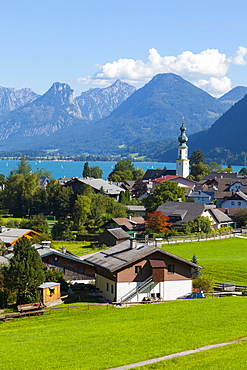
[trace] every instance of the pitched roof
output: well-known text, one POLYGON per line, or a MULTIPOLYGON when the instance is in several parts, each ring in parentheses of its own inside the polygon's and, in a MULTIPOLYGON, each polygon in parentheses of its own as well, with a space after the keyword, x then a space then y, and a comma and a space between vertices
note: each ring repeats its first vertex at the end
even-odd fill
POLYGON ((126 218, 125 217, 121 218, 112 218, 112 219, 108 221, 111 222, 111 220, 116 223, 116 224, 120 226, 124 226, 130 230, 132 230, 135 226, 140 225, 144 225, 145 223, 145 221, 143 217, 139 216, 136 217, 126 218))
POLYGON ((205 176, 200 180, 202 181, 207 180, 215 178, 229 178, 227 179, 231 178, 231 179, 239 177, 239 174, 237 173, 220 172, 219 172, 213 172, 205 176))
POLYGON ((164 170, 152 169, 148 169, 144 175, 142 179, 143 180, 145 181, 154 179, 159 177, 163 175, 163 176, 168 175, 176 175, 176 171, 174 170, 164 170))
POLYGON ((171 222, 175 225, 181 225, 188 222, 189 220, 193 220, 199 216, 202 215, 205 209, 205 204, 201 203, 183 202, 171 202, 171 201, 163 204, 157 208, 157 211, 160 211, 165 215, 171 218, 170 222, 171 222), (174 219, 174 218, 179 218, 175 220, 174 219))
POLYGON ((114 236, 117 240, 125 239, 129 239, 130 238, 129 234, 128 234, 121 228, 115 228, 111 229, 108 229, 104 232, 107 232, 114 236))
MULTIPOLYGON (((64 258, 82 263, 85 261, 83 260, 82 260, 78 257, 70 254, 64 253, 54 249, 37 244, 34 245, 34 246, 38 252, 41 258, 43 258, 47 256, 55 254, 56 255, 64 258)), ((88 263, 86 262, 86 264, 90 264, 88 263)))
POLYGON ((29 229, 10 228, 6 227, 0 227, 1 232, 0 233, 0 242, 11 245, 15 244, 18 240, 25 236, 28 237, 30 237, 30 233, 31 234, 39 235, 39 233, 33 230, 29 229))
POLYGON ((219 209, 215 208, 210 208, 209 211, 216 220, 219 223, 228 222, 228 223, 232 222, 232 220, 227 214, 223 212, 219 209))
POLYGON ((184 259, 163 250, 159 248, 153 247, 139 243, 136 243, 136 248, 130 248, 130 241, 125 241, 121 243, 106 250, 95 253, 86 259, 87 261, 97 266, 105 269, 111 272, 116 272, 132 264, 149 256, 151 256, 158 251, 163 254, 173 258, 190 265, 193 267, 197 267, 202 268, 202 267, 184 259))
POLYGON ((74 178, 70 181, 66 183, 66 185, 70 185, 72 183, 76 181, 86 184, 99 191, 102 187, 104 191, 107 194, 111 195, 115 195, 120 194, 121 191, 125 191, 124 189, 112 183, 102 179, 88 178, 81 178, 77 177, 79 178, 74 178))

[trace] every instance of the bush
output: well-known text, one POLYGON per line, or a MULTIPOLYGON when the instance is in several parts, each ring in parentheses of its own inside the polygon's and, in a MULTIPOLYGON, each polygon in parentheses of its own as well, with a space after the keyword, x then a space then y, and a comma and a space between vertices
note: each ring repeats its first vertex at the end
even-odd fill
POLYGON ((204 292, 209 292, 213 291, 214 283, 216 282, 214 282, 212 277, 208 275, 204 275, 202 276, 198 276, 197 278, 193 279, 193 288, 196 288, 201 290, 204 292))

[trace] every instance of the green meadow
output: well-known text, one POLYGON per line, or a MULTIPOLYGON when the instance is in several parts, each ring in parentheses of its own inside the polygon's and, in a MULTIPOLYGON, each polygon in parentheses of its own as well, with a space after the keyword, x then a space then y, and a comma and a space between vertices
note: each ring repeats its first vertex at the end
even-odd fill
MULTIPOLYGON (((246 317, 247 297, 225 297, 223 298, 209 298, 202 300, 192 300, 176 301, 124 308, 116 308, 103 306, 99 309, 72 308, 47 312, 42 316, 30 318, 18 319, 0 323, 0 356, 2 369, 64 369, 97 370, 110 368, 137 362, 207 345, 241 338, 247 336, 247 322, 246 317)), ((204 366, 197 366, 197 357, 206 364, 204 368, 218 356, 216 351, 211 350, 206 352, 191 356, 191 360, 194 365, 193 369, 200 369, 204 366)), ((246 343, 235 345, 235 350, 229 348, 220 350, 220 355, 231 356, 229 351, 236 351, 240 355, 242 350, 242 357, 246 352, 246 343)), ((179 366, 179 361, 186 361, 185 366, 181 365, 181 369, 191 368, 189 358, 173 361, 171 366, 179 366)), ((166 367, 170 369, 180 367, 166 367)), ((153 367, 158 369, 163 367, 153 367)))
POLYGON ((228 239, 222 239, 211 241, 192 242, 168 244, 163 245, 163 249, 188 260, 191 260, 192 256, 195 254, 200 265, 203 266, 203 273, 210 274, 216 282, 234 281, 238 285, 247 285, 247 239, 241 238, 230 238, 228 239))

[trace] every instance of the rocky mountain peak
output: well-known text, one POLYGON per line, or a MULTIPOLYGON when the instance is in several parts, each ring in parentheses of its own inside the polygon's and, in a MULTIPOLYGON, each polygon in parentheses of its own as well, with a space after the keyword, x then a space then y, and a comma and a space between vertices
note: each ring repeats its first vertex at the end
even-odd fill
POLYGON ((136 89, 136 88, 118 79, 111 85, 105 88, 101 88, 89 89, 88 91, 82 92, 80 96, 76 98, 79 105, 84 116, 89 119, 95 121, 108 116, 111 112, 124 102, 136 89))

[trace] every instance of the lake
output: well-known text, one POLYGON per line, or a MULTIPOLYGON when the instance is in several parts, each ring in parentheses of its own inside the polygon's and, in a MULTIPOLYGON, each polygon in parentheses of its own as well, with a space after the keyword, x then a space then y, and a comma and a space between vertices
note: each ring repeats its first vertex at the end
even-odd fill
MULTIPOLYGON (((52 172, 52 177, 56 179, 63 177, 82 177, 82 173, 85 161, 40 161, 29 161, 33 171, 43 168, 48 171, 52 172)), ((148 169, 155 169, 159 168, 162 169, 165 167, 170 170, 175 170, 176 166, 176 163, 157 162, 133 162, 135 168, 141 168, 145 171, 148 169)), ((103 173, 103 179, 107 179, 108 175, 112 171, 114 167, 117 162, 88 162, 90 166, 98 166, 102 169, 103 173)), ((10 172, 13 168, 17 168, 19 161, 11 160, 0 160, 0 174, 5 174, 3 175, 8 176, 10 172)), ((243 166, 232 166, 234 172, 238 172, 243 166)))

